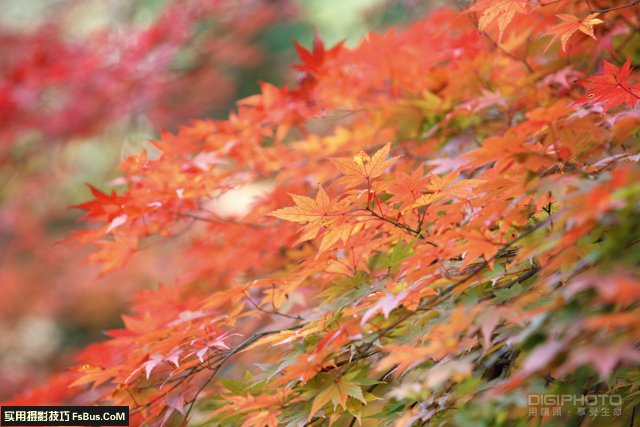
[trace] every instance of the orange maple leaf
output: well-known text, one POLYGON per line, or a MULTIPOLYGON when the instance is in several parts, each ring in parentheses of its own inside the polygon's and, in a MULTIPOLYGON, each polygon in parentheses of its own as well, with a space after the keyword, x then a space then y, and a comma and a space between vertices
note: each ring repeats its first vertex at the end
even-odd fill
POLYGON ((499 1, 489 0, 478 3, 468 11, 483 11, 478 22, 478 29, 483 32, 493 21, 498 20, 499 36, 498 40, 500 43, 505 29, 512 20, 516 13, 528 13, 530 9, 529 3, 525 0, 501 0, 499 1))
POLYGON ((321 185, 315 200, 307 196, 301 195, 290 194, 296 206, 287 207, 268 213, 272 216, 289 221, 300 223, 305 225, 303 235, 297 240, 300 242, 315 238, 318 233, 321 229, 327 229, 330 225, 334 225, 346 213, 347 207, 347 202, 329 198, 329 197, 321 185))
POLYGON ((113 240, 94 242, 100 249, 88 257, 87 261, 91 263, 102 264, 102 268, 99 275, 101 277, 113 271, 126 265, 131 257, 136 251, 138 244, 138 237, 120 234, 115 234, 113 240))
POLYGON ((357 154, 352 158, 334 158, 330 159, 338 169, 344 176, 335 182, 348 188, 354 187, 366 182, 370 182, 384 173, 385 169, 395 162, 398 157, 387 159, 390 149, 389 143, 383 147, 371 156, 362 151, 357 154))
POLYGON ((302 195, 290 194, 296 206, 281 208, 268 214, 284 220, 305 224, 321 222, 325 225, 330 218, 338 213, 338 209, 339 203, 334 199, 331 200, 321 185, 314 201, 311 197, 302 195))
POLYGON ((593 27, 604 22, 604 21, 595 17, 599 15, 599 13, 592 13, 584 18, 580 19, 573 15, 567 14, 561 14, 555 15, 565 22, 563 22, 552 27, 547 34, 549 35, 553 34, 553 37, 545 49, 545 53, 556 40, 561 39, 562 51, 566 51, 566 45, 570 37, 577 31, 579 31, 596 40, 593 27))
POLYGON ((78 378, 69 385, 69 387, 74 387, 92 383, 93 384, 92 389, 94 389, 102 384, 103 384, 111 379, 115 376, 113 370, 103 368, 105 367, 87 364, 70 369, 70 370, 79 372, 83 375, 78 378))

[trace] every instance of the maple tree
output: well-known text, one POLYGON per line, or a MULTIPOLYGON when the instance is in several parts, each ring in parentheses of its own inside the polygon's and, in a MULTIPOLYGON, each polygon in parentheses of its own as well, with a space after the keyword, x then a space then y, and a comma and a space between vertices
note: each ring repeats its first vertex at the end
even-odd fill
POLYGON ((299 84, 289 87, 261 83, 261 93, 241 100, 226 120, 198 120, 153 142, 154 152, 146 149, 123 160, 118 190, 91 189, 95 198, 78 206, 93 227, 77 231, 69 240, 97 247, 90 260, 101 265, 104 275, 123 268, 149 243, 178 241, 162 264, 189 264, 176 281, 138 292, 122 328, 108 332, 110 339, 85 348, 72 369, 53 377, 50 383, 13 399, 12 403, 85 403, 130 405, 134 425, 397 425, 585 425, 588 413, 530 414, 526 396, 533 394, 622 395, 621 413, 604 422, 625 424, 639 403, 640 361, 639 177, 640 77, 633 69, 640 59, 638 2, 483 0, 464 10, 439 9, 405 29, 369 35, 355 48, 325 47, 318 37, 309 50, 299 45, 299 84), (252 186, 264 188, 243 214, 220 213, 222 195, 252 186))

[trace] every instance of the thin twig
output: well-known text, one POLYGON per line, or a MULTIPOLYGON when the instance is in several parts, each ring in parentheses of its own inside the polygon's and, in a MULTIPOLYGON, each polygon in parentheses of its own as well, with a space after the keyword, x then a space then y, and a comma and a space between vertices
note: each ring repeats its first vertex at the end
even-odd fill
POLYGON ((608 12, 622 9, 635 6, 635 5, 640 4, 640 0, 634 0, 624 5, 616 6, 608 8, 599 9, 591 10, 591 13, 600 13, 600 14, 608 12))
POLYGON ((300 329, 308 324, 308 322, 290 326, 282 329, 264 331, 255 333, 240 344, 227 352, 217 365, 209 376, 196 392, 189 405, 189 407, 184 416, 183 420, 186 422, 193 408, 198 397, 204 389, 213 379, 223 366, 231 357, 240 352, 259 339, 265 336, 287 331, 300 329))
POLYGON ((421 231, 414 229, 405 224, 400 223, 391 219, 381 215, 372 210, 371 208, 367 207, 365 210, 367 211, 376 218, 382 220, 395 226, 396 227, 406 231, 422 240, 426 243, 434 247, 438 245, 431 241, 426 240, 423 235, 421 231))
POLYGON ((171 211, 169 212, 179 217, 184 217, 189 218, 200 221, 216 224, 238 225, 243 226, 254 228, 265 228, 270 226, 266 224, 251 223, 242 221, 231 220, 219 217, 212 218, 208 217, 204 217, 190 212, 183 212, 171 211))
POLYGON ((245 295, 245 298, 250 302, 253 307, 260 311, 264 313, 273 315, 277 315, 291 319, 300 321, 303 320, 301 316, 297 315, 295 316, 279 312, 279 311, 275 310, 273 311, 267 310, 261 307, 251 298, 247 295, 245 295))

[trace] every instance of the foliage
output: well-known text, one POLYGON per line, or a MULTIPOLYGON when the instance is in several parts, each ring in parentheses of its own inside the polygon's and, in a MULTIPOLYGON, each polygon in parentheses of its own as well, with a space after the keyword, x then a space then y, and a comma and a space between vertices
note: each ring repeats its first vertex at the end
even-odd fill
POLYGON ((74 371, 53 379, 75 387, 42 398, 37 391, 14 402, 87 402, 131 405, 135 425, 195 424, 248 426, 367 425, 580 425, 588 415, 569 414, 529 417, 526 397, 531 394, 617 394, 624 397, 623 413, 604 422, 625 423, 638 401, 640 290, 638 247, 640 198, 638 76, 630 66, 640 61, 637 1, 619 6, 611 2, 486 0, 463 11, 440 9, 405 29, 370 35, 351 51, 339 45, 327 49, 318 38, 309 50, 300 47, 299 82, 293 89, 263 83, 261 93, 242 100, 226 120, 199 120, 153 143, 159 154, 142 151, 123 160, 119 191, 92 190, 94 199, 79 205, 94 228, 78 231, 71 240, 97 246, 90 260, 101 264, 103 275, 124 267, 133 255, 161 237, 182 242, 161 263, 190 265, 175 283, 139 292, 123 328, 109 332, 111 339, 85 349, 74 371), (260 185, 261 193, 243 214, 225 215, 219 210, 223 194, 260 185))
POLYGON ((80 213, 68 207, 86 199, 90 193, 83 182, 107 182, 117 176, 116 166, 126 154, 138 151, 142 140, 159 134, 161 129, 174 129, 186 118, 209 117, 213 111, 224 111, 244 83, 244 74, 257 67, 276 75, 280 67, 265 65, 266 59, 277 59, 283 52, 274 52, 258 35, 266 31, 292 24, 291 3, 280 1, 247 0, 240 9, 236 2, 203 0, 169 1, 135 0, 100 2, 21 0, 0 3, 0 242, 0 280, 2 287, 0 314, 0 401, 46 378, 54 370, 69 365, 70 351, 102 337, 102 329, 115 327, 133 290, 173 277, 174 270, 166 268, 159 274, 158 261, 169 248, 161 245, 147 249, 127 270, 96 280, 99 267, 79 263, 92 248, 73 248, 55 243, 69 236, 80 213), (32 10, 21 23, 9 12, 11 3, 25 14, 30 7, 43 6, 42 16, 32 10))

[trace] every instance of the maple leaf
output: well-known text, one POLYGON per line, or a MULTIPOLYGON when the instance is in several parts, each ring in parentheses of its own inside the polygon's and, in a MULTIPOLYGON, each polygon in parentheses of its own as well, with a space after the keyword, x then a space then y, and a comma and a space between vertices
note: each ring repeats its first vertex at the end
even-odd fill
POLYGON ((464 238, 468 241, 460 246, 465 250, 465 256, 461 266, 467 266, 479 257, 483 256, 485 260, 489 261, 490 268, 493 268, 494 261, 493 256, 497 253, 499 246, 491 240, 491 237, 489 233, 483 232, 476 230, 471 230, 464 238))
POLYGON ((350 396, 366 404, 367 402, 364 397, 361 387, 355 378, 359 372, 355 371, 343 376, 337 380, 330 378, 326 381, 326 384, 313 400, 307 421, 311 420, 318 411, 330 401, 333 403, 334 409, 339 405, 346 410, 347 401, 350 396))
POLYGON ((106 241, 98 241, 94 243, 99 247, 98 251, 90 255, 86 260, 89 262, 103 265, 99 275, 103 276, 110 272, 122 267, 127 264, 132 255, 136 252, 138 244, 138 238, 134 236, 115 234, 114 240, 106 241))
POLYGON ((348 208, 348 202, 335 199, 330 199, 321 185, 315 200, 307 196, 290 194, 296 206, 282 208, 267 214, 285 220, 304 224, 303 228, 304 232, 299 238, 297 242, 301 242, 315 238, 320 230, 328 230, 326 237, 328 240, 322 246, 323 251, 340 239, 345 239, 350 235, 351 229, 348 227, 341 227, 340 220, 344 220, 344 216, 347 212, 348 208), (330 225, 335 225, 335 229, 329 230, 330 225))
POLYGON ((503 0, 495 1, 491 0, 482 2, 469 9, 469 11, 475 11, 482 10, 483 12, 478 22, 478 29, 483 32, 493 21, 498 20, 499 34, 498 43, 502 38, 505 29, 513 19, 515 13, 526 13, 531 9, 527 0, 503 0))
MULTIPOLYGON (((81 209, 87 211, 83 218, 83 219, 106 220, 112 220, 114 216, 117 217, 123 206, 125 204, 126 198, 116 194, 114 189, 111 194, 107 194, 87 183, 87 185, 94 197, 94 200, 71 206, 73 208, 81 209)), ((123 221, 119 224, 113 224, 109 229, 113 229, 125 222, 123 221)))
POLYGON ((149 360, 143 363, 142 368, 144 368, 145 374, 148 380, 153 370, 160 364, 164 362, 169 362, 178 367, 179 363, 180 350, 172 352, 169 356, 165 356, 158 354, 154 354, 150 356, 149 360))
POLYGON ((565 349, 565 345, 562 341, 551 340, 541 345, 537 346, 534 350, 530 352, 528 356, 524 361, 522 365, 522 372, 528 374, 532 373, 541 369, 548 367, 548 365, 552 363, 558 354, 565 349))
POLYGON ((300 93, 304 95, 317 83, 319 75, 325 67, 327 61, 336 57, 342 48, 343 44, 342 41, 327 51, 317 32, 313 41, 313 50, 307 50, 297 42, 293 43, 303 64, 294 65, 293 68, 300 71, 301 75, 298 81, 300 89, 300 93))
POLYGON ((186 402, 183 395, 179 394, 169 395, 165 399, 167 405, 167 409, 163 418, 161 426, 162 424, 163 426, 176 410, 177 411, 184 416, 186 413, 185 406, 186 402))
POLYGON ((361 324, 363 325, 372 317, 381 311, 384 315, 385 319, 389 317, 389 313, 399 306, 406 297, 409 292, 405 289, 396 295, 390 292, 386 292, 384 296, 379 299, 376 304, 364 313, 361 320, 361 324))
POLYGON ((70 384, 70 387, 79 386, 85 384, 93 383, 93 387, 94 389, 100 385, 113 378, 114 374, 111 370, 104 368, 100 366, 95 366, 88 364, 72 369, 81 373, 83 375, 70 384))
POLYGON ((597 289, 599 293, 605 301, 618 303, 623 305, 632 303, 640 298, 640 283, 633 279, 624 275, 613 275, 601 277, 596 275, 592 276, 587 275, 573 280, 565 292, 567 296, 572 296, 578 292, 590 287, 597 289))
POLYGON ((346 223, 342 223, 327 230, 323 236, 318 252, 316 259, 325 251, 338 241, 346 242, 351 235, 351 234, 356 232, 363 226, 360 224, 355 225, 346 223))
POLYGON ((408 209, 421 206, 427 206, 446 197, 467 197, 473 195, 476 190, 483 182, 482 180, 472 179, 465 179, 454 182, 458 177, 458 173, 451 173, 441 177, 434 174, 430 174, 430 182, 425 188, 425 194, 418 198, 415 203, 411 204, 408 209))
POLYGON ((423 168, 423 164, 420 164, 418 168, 411 173, 410 175, 405 172, 398 172, 389 190, 392 195, 389 203, 398 201, 404 203, 413 203, 421 193, 423 187, 427 184, 428 178, 424 175, 423 168))
POLYGON ((365 182, 369 183, 374 179, 382 175, 387 167, 391 165, 396 161, 398 157, 387 159, 390 149, 390 142, 383 147, 371 156, 362 151, 357 154, 352 158, 334 158, 330 159, 337 168, 344 176, 337 180, 335 184, 343 185, 347 188, 353 188, 365 182))
POLYGON ((296 41, 294 41, 294 45, 299 56, 302 61, 302 65, 294 65, 293 68, 305 72, 309 73, 315 76, 321 69, 324 64, 325 60, 333 58, 338 54, 342 47, 343 43, 339 43, 327 51, 318 33, 316 33, 313 40, 313 50, 308 50, 296 41))
POLYGON ((595 17, 599 15, 599 13, 592 13, 584 18, 580 19, 573 15, 567 14, 561 14, 555 15, 565 22, 563 22, 552 27, 547 34, 553 34, 553 37, 545 49, 545 53, 556 40, 561 39, 562 51, 566 51, 566 45, 570 37, 577 31, 579 31, 596 40, 593 27, 604 22, 604 21, 595 17))
POLYGON ((640 84, 632 87, 630 83, 626 81, 631 73, 630 59, 626 59, 628 60, 619 68, 603 59, 603 65, 604 71, 602 76, 594 76, 578 81, 582 85, 589 90, 587 93, 573 103, 575 104, 591 104, 599 102, 603 102, 605 111, 624 103, 634 107, 640 98, 640 84))
MULTIPOLYGON (((254 396, 251 392, 241 396, 227 396, 225 399, 233 410, 234 414, 255 412, 257 416, 265 410, 271 410, 271 413, 274 413, 273 408, 280 406, 287 400, 291 393, 290 389, 284 388, 278 390, 272 394, 260 395, 254 396)), ((212 412, 212 415, 222 414, 228 410, 228 408, 223 407, 212 412)), ((224 381, 225 386, 230 390, 234 388, 233 382, 228 381, 224 381)), ((266 424, 257 423, 256 426, 264 427, 266 424)), ((258 419, 262 417, 259 415, 258 419)))
POLYGON ((630 364, 637 364, 640 360, 640 351, 632 346, 618 344, 612 346, 588 345, 584 347, 572 349, 568 359, 560 369, 560 372, 564 372, 571 371, 582 365, 590 364, 595 367, 602 378, 608 378, 618 363, 626 362, 630 364))
POLYGON ((315 199, 302 195, 290 194, 296 206, 292 207, 285 207, 267 214, 275 217, 289 221, 305 224, 326 221, 338 212, 337 207, 337 203, 335 199, 331 200, 321 185, 315 199))
POLYGON ((463 359, 461 360, 441 361, 428 370, 426 375, 425 384, 428 388, 435 389, 442 385, 451 378, 458 380, 471 376, 473 365, 469 360, 463 359))
POLYGON ((127 213, 116 217, 110 222, 106 230, 105 229, 105 234, 108 234, 125 223, 128 217, 127 213))
POLYGON ((278 427, 278 416, 280 413, 280 411, 270 411, 264 410, 256 413, 246 418, 244 422, 240 427, 278 427))
POLYGON ((186 403, 183 395, 178 394, 176 395, 170 395, 165 398, 166 401, 168 406, 178 412, 184 415, 185 413, 185 403, 186 403))

